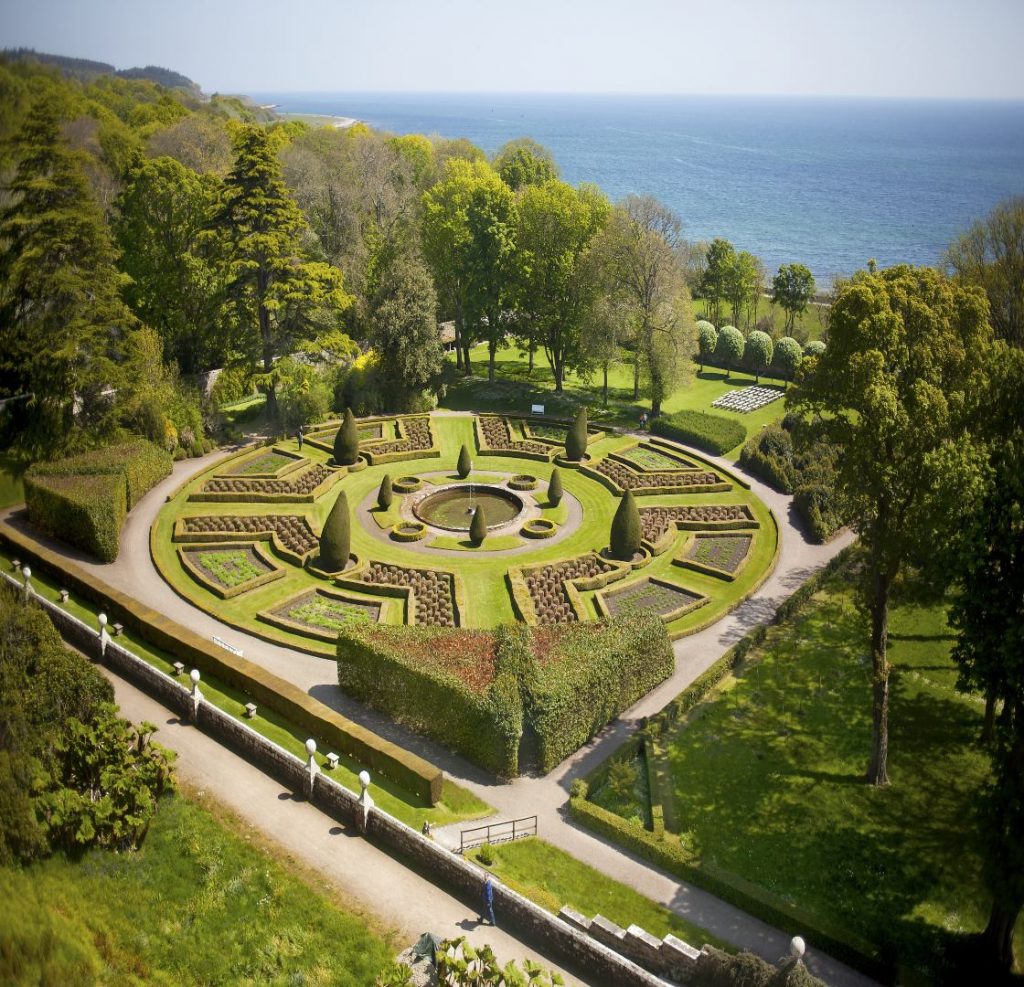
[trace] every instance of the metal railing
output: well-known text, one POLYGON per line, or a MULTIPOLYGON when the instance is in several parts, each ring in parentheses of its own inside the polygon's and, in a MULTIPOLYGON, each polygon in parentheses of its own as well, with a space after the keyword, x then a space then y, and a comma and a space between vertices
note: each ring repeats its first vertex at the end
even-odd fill
POLYGON ((467 850, 488 843, 495 843, 506 842, 529 836, 536 836, 538 830, 537 815, 529 817, 490 824, 461 831, 458 853, 462 854, 467 850))

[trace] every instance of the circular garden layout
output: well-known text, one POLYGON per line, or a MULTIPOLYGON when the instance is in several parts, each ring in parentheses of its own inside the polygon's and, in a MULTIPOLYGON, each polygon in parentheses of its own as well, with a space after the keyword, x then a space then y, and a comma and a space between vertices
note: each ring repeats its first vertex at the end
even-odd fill
POLYGON ((360 420, 360 458, 353 467, 336 467, 332 452, 337 423, 309 431, 300 450, 294 439, 233 454, 187 483, 165 505, 155 523, 153 556, 164 578, 181 595, 223 621, 276 642, 334 658, 336 633, 352 621, 444 627, 488 628, 515 621, 544 625, 590 621, 643 608, 658 612, 672 636, 682 636, 716 620, 764 581, 777 556, 778 531, 769 510, 729 472, 670 442, 590 429, 586 462, 570 467, 562 461, 567 422, 495 415, 459 416, 410 415, 360 420), (351 561, 344 573, 328 575, 315 570, 320 532, 341 490, 351 509, 351 561), (634 492, 640 512, 644 551, 629 564, 607 556, 611 519, 625 490, 634 492), (479 546, 468 538, 469 518, 482 503, 489 533, 479 546), (564 493, 559 503, 551 503, 547 488, 557 457, 564 493), (377 506, 377 494, 385 473, 392 479, 393 499, 387 510, 377 506), (473 459, 470 475, 461 479, 454 466, 464 444, 473 459))

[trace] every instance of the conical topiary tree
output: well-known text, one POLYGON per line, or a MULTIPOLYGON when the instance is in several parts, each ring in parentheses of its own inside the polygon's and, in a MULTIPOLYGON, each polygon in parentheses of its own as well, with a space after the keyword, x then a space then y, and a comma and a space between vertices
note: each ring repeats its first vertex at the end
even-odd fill
POLYGON ((349 562, 351 532, 349 506, 346 493, 342 491, 339 495, 326 520, 320 539, 318 567, 327 572, 337 572, 345 569, 349 562))
POLYGON ((476 545, 482 544, 487 534, 487 525, 484 508, 479 505, 475 508, 469 531, 470 540, 476 545))
POLYGON ((578 462, 584 458, 587 445, 587 410, 585 406, 580 408, 576 415, 573 425, 568 429, 565 443, 566 457, 569 461, 578 462))
POLYGON ((351 465, 356 462, 358 455, 358 446, 359 442, 358 431, 355 419, 350 408, 346 408, 343 422, 336 435, 334 446, 334 460, 339 465, 351 465))
POLYGON ((620 502, 612 521, 610 532, 610 550, 613 558, 624 561, 631 561, 640 548, 641 536, 641 526, 640 517, 635 498, 631 490, 627 490, 620 502))
POLYGON ((385 511, 389 509, 393 501, 393 497, 392 482, 389 474, 385 474, 381 481, 378 493, 377 502, 380 509, 385 511))
POLYGON ((548 500, 552 505, 557 506, 562 498, 563 494, 563 488, 560 470, 556 467, 552 471, 548 488, 548 500))
POLYGON ((464 479, 468 477, 472 468, 472 464, 469 452, 465 444, 463 444, 460 449, 457 464, 457 473, 460 478, 464 479))

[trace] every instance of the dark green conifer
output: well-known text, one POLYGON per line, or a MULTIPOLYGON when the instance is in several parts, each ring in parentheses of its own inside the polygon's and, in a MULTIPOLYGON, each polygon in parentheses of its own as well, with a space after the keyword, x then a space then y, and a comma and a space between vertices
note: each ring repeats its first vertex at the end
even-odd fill
POLYGON ((641 536, 641 522, 635 498, 631 490, 627 490, 621 499, 611 525, 610 536, 610 549, 613 558, 624 561, 631 561, 640 548, 641 536))
POLYGON ((318 568, 328 572, 337 572, 343 570, 348 564, 350 553, 351 525, 347 494, 343 490, 339 495, 327 518, 321 535, 318 568))
POLYGON ((378 505, 381 510, 388 510, 393 502, 393 497, 392 482, 389 474, 385 474, 381 481, 377 501, 378 505))
POLYGON ((457 473, 460 478, 464 479, 468 477, 472 467, 472 464, 469 452, 465 444, 463 444, 460 450, 457 463, 457 473))
POLYGON ((548 500, 551 505, 556 506, 560 503, 563 495, 563 488, 560 470, 556 467, 552 471, 548 488, 548 500))
POLYGON ((587 446, 587 410, 585 406, 580 408, 576 415, 573 425, 568 430, 565 443, 566 457, 569 461, 578 462, 584 458, 587 446))
POLYGON ((481 545, 486 537, 487 531, 487 525, 484 508, 478 505, 475 509, 469 532, 470 540, 476 545, 481 545))
POLYGON ((353 465, 358 457, 359 438, 355 419, 350 408, 346 408, 343 422, 336 435, 334 445, 334 460, 339 465, 353 465))

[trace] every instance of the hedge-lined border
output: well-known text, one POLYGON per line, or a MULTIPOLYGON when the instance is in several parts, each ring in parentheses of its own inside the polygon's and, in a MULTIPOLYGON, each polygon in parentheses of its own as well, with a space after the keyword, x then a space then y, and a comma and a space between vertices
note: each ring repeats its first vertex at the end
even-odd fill
MULTIPOLYGON (((387 741, 311 697, 291 683, 254 664, 209 643, 195 633, 118 590, 0 520, 0 538, 24 558, 30 558, 77 593, 100 606, 151 643, 253 697, 255 701, 368 766, 413 795, 434 805, 441 800, 444 776, 441 770, 417 755, 387 741)), ((155 526, 151 531, 150 551, 154 551, 155 526)))
POLYGON ((676 452, 682 449, 684 454, 698 464, 698 468, 702 468, 715 471, 746 490, 751 490, 751 483, 728 466, 709 460, 702 452, 694 450, 683 443, 652 434, 646 441, 653 446, 676 452))
POLYGON ((216 549, 210 542, 199 542, 192 544, 178 544, 177 551, 179 560, 184 570, 202 587, 222 599, 230 599, 263 585, 281 578, 285 575, 285 571, 266 551, 259 542, 232 542, 216 543, 216 549), (224 587, 188 558, 188 552, 212 551, 217 549, 226 550, 252 550, 263 563, 269 567, 269 571, 233 587, 224 587))
POLYGON ((689 459, 672 444, 665 441, 659 441, 656 436, 644 439, 639 439, 610 453, 606 457, 622 463, 634 471, 642 473, 651 472, 684 472, 699 471, 700 467, 689 459), (665 455, 681 465, 676 469, 657 469, 647 470, 639 469, 637 465, 626 458, 627 453, 644 448, 665 455))
MULTIPOLYGON (((502 449, 493 448, 488 445, 482 429, 482 420, 486 418, 494 418, 502 420, 508 430, 511 416, 490 413, 486 414, 474 413, 474 430, 478 455, 488 457, 499 457, 518 458, 547 463, 551 463, 557 451, 560 446, 552 446, 547 453, 536 452, 512 448, 502 449)), ((540 440, 528 440, 536 441, 541 445, 540 440)), ((510 443, 516 441, 510 438, 510 443)))
MULTIPOLYGON (((517 416, 505 415, 504 417, 511 426, 511 422, 517 422, 526 427, 522 429, 525 440, 532 441, 564 449, 564 442, 533 434, 531 426, 535 424, 549 425, 563 427, 567 432, 575 423, 571 420, 542 418, 538 416, 517 416)), ((606 431, 588 423, 587 428, 587 446, 602 440, 606 435, 606 431)))
POLYGON ((246 455, 239 457, 233 457, 228 461, 234 467, 249 459, 255 459, 263 455, 276 454, 293 460, 279 468, 276 472, 270 473, 239 474, 228 471, 214 472, 214 477, 222 479, 270 480, 281 479, 298 470, 306 463, 313 463, 310 459, 300 453, 290 451, 277 446, 262 446, 246 451, 246 455))
MULTIPOLYGON (((453 570, 422 564, 410 564, 383 562, 371 559, 366 565, 395 565, 402 568, 423 571, 429 571, 450 577, 453 608, 453 617, 456 627, 462 627, 467 609, 465 589, 460 574, 453 570)), ((386 587, 408 591, 410 601, 407 622, 412 627, 415 623, 415 593, 411 587, 402 587, 397 584, 368 582, 362 581, 358 585, 375 587, 373 592, 377 592, 376 587, 386 587)), ((336 585, 341 586, 345 585, 345 581, 337 578, 336 585)))
MULTIPOLYGON (((711 597, 701 594, 696 594, 686 587, 661 578, 648 576, 629 585, 637 586, 645 582, 699 597, 691 603, 683 605, 663 614, 658 614, 662 621, 667 624, 689 613, 708 605, 711 601, 711 597)), ((595 605, 599 615, 603 618, 610 618, 617 615, 612 612, 603 590, 599 590, 595 595, 595 605)), ((625 589, 629 587, 616 587, 616 589, 625 589)))
POLYGON ((416 521, 402 520, 391 527, 390 537, 398 542, 405 543, 410 543, 422 540, 427 536, 428 532, 427 526, 422 521, 416 521), (400 529, 413 527, 416 530, 408 531, 404 531, 400 529))
MULTIPOLYGON (((316 638, 332 644, 336 643, 339 632, 312 626, 268 610, 258 611, 256 616, 258 620, 288 632, 316 638)), ((275 609, 282 609, 298 602, 312 593, 345 603, 360 604, 365 603, 364 599, 323 588, 316 588, 312 590, 306 589, 275 605, 275 609)), ((378 617, 368 623, 380 623, 386 604, 382 601, 371 601, 379 605, 378 617)))
MULTIPOLYGON (((244 532, 232 531, 196 532, 186 531, 184 526, 186 521, 192 519, 182 516, 175 518, 171 541, 176 544, 189 542, 210 544, 235 541, 239 541, 244 532)), ((315 547, 301 556, 285 547, 273 529, 264 529, 263 531, 247 533, 253 541, 269 541, 275 553, 283 559, 302 568, 319 550, 315 547)))
MULTIPOLYGON (((326 493, 354 467, 337 467, 319 463, 330 471, 323 481, 311 491, 305 494, 289 493, 264 493, 253 491, 240 492, 220 491, 206 491, 199 489, 188 496, 189 503, 253 503, 286 504, 313 503, 326 493)), ((204 484, 212 479, 227 479, 227 477, 215 476, 204 480, 204 484)))
MULTIPOLYGON (((725 481, 710 484, 670 485, 632 488, 634 496, 639 497, 650 496, 704 494, 726 492, 732 489, 732 484, 725 481)), ((621 497, 625 491, 609 477, 586 463, 575 464, 581 473, 600 483, 614 495, 621 497)), ((636 476, 644 476, 627 464, 622 464, 636 476)), ((680 470, 676 473, 701 472, 700 470, 680 470)), ((715 473, 720 472, 714 468, 715 473)))
POLYGON ((685 557, 685 553, 693 547, 698 540, 720 537, 728 533, 707 531, 694 533, 682 544, 677 555, 673 560, 673 564, 685 568, 730 582, 735 581, 745 569, 750 558, 753 553, 755 534, 751 531, 749 545, 746 553, 735 570, 731 572, 719 569, 685 557))
POLYGON ((692 521, 674 520, 664 535, 656 542, 652 543, 646 539, 642 539, 642 544, 648 547, 655 557, 661 555, 672 547, 680 531, 694 531, 717 532, 741 530, 760 530, 760 523, 753 515, 753 511, 745 504, 734 504, 730 505, 715 505, 729 507, 744 507, 750 515, 749 519, 717 521, 692 521))
POLYGON ((580 593, 600 588, 627 576, 632 570, 631 564, 601 557, 597 552, 588 552, 581 555, 551 560, 520 567, 510 567, 506 573, 506 580, 515 613, 519 620, 532 627, 541 626, 526 581, 526 575, 534 570, 555 566, 589 556, 597 557, 601 562, 614 565, 614 569, 596 576, 562 580, 569 604, 581 624, 587 620, 587 607, 580 593))

